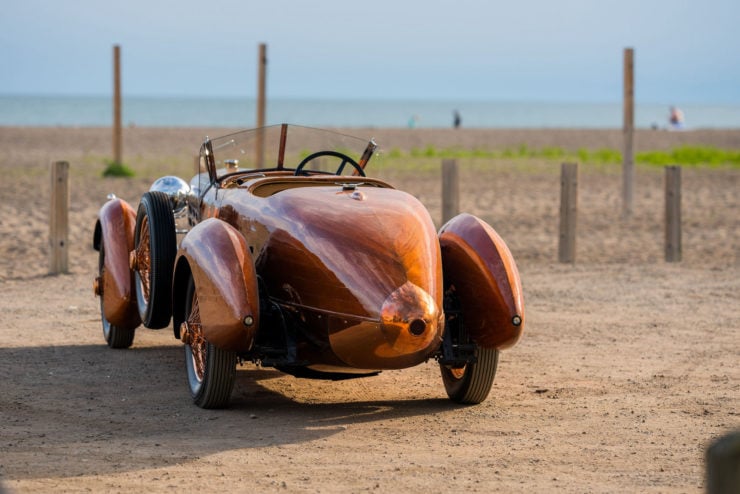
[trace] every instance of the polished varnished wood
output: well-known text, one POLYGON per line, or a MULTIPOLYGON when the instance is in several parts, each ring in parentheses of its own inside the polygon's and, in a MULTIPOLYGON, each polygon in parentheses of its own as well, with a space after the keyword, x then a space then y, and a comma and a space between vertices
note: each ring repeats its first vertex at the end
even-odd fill
POLYGON ((248 352, 253 345, 260 318, 257 279, 252 257, 244 238, 236 229, 224 222, 211 218, 195 226, 182 241, 176 261, 175 277, 174 284, 181 286, 186 283, 186 275, 177 268, 187 261, 189 270, 194 279, 199 303, 203 334, 208 341, 222 348, 239 352, 248 352))
MULTIPOLYGON (((306 342, 298 348, 305 350, 303 357, 324 356, 315 364, 371 369, 402 368, 415 365, 428 358, 439 346, 444 328, 442 306, 442 268, 439 245, 433 223, 423 205, 411 195, 394 189, 382 182, 351 177, 286 177, 280 175, 244 181, 242 186, 211 189, 200 206, 204 216, 214 216, 236 228, 246 240, 246 248, 253 253, 257 272, 263 280, 267 295, 315 326, 310 327, 319 348, 309 348, 306 342), (271 191, 259 195, 245 193, 244 189, 271 191)), ((201 308, 210 302, 200 299, 201 308)), ((225 255, 217 250, 211 257, 225 255)))
MULTIPOLYGON (((415 197, 380 180, 361 176, 365 167, 357 165, 356 175, 337 175, 303 166, 324 155, 341 161, 338 170, 355 161, 339 152, 318 151, 302 159, 286 155, 288 128, 281 125, 277 161, 257 170, 239 168, 252 158, 240 132, 202 144, 200 169, 191 181, 191 192, 187 197, 187 233, 182 237, 174 264, 172 284, 172 310, 174 335, 189 345, 197 334, 219 349, 299 375, 298 369, 355 375, 411 367, 435 357, 446 367, 474 362, 465 348, 470 340, 485 349, 504 349, 514 345, 523 333, 525 322, 521 282, 512 254, 492 227, 472 215, 455 215, 438 233, 426 208, 415 197), (198 302, 198 324, 190 328, 186 308, 191 279, 198 302)), ((113 324, 137 313, 127 255, 133 248, 134 210, 121 200, 114 200, 101 210, 98 229, 107 249, 104 275, 98 283, 104 296, 106 316, 113 324)), ((360 160, 364 166, 374 153, 375 145, 371 140, 360 160)))
POLYGON ((134 249, 134 233, 136 218, 136 212, 128 203, 120 199, 112 199, 105 203, 99 212, 94 241, 96 248, 104 247, 104 264, 102 279, 98 280, 99 291, 102 291, 104 314, 107 320, 114 325, 127 328, 137 327, 141 322, 137 308, 133 274, 129 267, 129 253, 134 249))
POLYGON ((512 255, 505 243, 490 225, 469 214, 460 214, 441 228, 439 237, 442 253, 445 286, 453 288, 462 306, 466 326, 474 341, 482 347, 504 349, 516 344, 522 334, 525 326, 524 303, 520 277, 512 255))
POLYGON ((102 297, 104 331, 110 347, 131 346, 134 329, 142 322, 155 330, 171 317, 174 336, 184 344, 188 386, 194 403, 205 408, 226 406, 233 388, 237 363, 251 362, 299 377, 333 379, 371 376, 385 369, 404 369, 435 359, 448 397, 459 404, 481 403, 488 395, 496 373, 498 351, 513 346, 523 334, 525 321, 521 282, 512 254, 492 226, 469 214, 457 214, 437 232, 429 213, 417 198, 383 181, 366 176, 365 166, 382 158, 375 142, 329 131, 285 124, 237 132, 203 141, 195 173, 189 182, 172 176, 158 178, 142 200, 138 216, 126 202, 114 198, 101 209, 93 243, 106 260, 94 282, 95 294, 102 297), (108 322, 126 331, 125 338, 108 339, 108 322), (145 303, 135 300, 139 293, 160 293, 145 303), (156 214, 150 214, 147 198, 158 198, 156 214), (134 252, 134 231, 139 244, 145 247, 134 252))

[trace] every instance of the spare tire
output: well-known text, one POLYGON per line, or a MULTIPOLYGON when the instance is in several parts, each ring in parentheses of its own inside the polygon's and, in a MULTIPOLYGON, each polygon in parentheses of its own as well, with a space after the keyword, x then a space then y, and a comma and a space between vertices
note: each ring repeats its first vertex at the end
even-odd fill
POLYGON ((144 326, 153 329, 160 329, 168 326, 172 312, 172 276, 177 247, 174 217, 169 196, 165 192, 151 191, 144 194, 138 207, 135 231, 135 248, 132 266, 134 271, 136 296, 139 313, 144 326))

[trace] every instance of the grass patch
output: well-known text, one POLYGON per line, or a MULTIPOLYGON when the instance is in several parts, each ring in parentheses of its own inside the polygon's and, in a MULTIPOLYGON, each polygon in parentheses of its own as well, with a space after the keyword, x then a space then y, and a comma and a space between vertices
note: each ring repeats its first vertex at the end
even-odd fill
POLYGON ((135 172, 125 164, 112 161, 108 160, 106 163, 106 167, 102 173, 103 177, 135 177, 135 172))
POLYGON ((740 167, 740 151, 720 149, 711 147, 695 146, 684 146, 670 151, 653 151, 637 153, 636 158, 636 162, 646 164, 659 166, 672 165, 680 165, 693 166, 706 165, 715 167, 728 164, 733 167, 740 167))
MULTIPOLYGON (((401 159, 421 160, 456 159, 522 160, 574 161, 586 164, 621 164, 623 160, 621 151, 607 148, 594 150, 581 148, 574 152, 558 147, 547 147, 540 149, 531 149, 525 143, 515 148, 509 148, 499 151, 479 149, 469 149, 452 148, 438 149, 431 145, 421 148, 414 148, 407 152, 394 148, 387 155, 394 160, 401 159)), ((729 166, 733 168, 740 168, 740 151, 703 146, 684 146, 668 151, 651 151, 635 153, 635 162, 642 165, 655 166, 677 165, 682 166, 729 166)))

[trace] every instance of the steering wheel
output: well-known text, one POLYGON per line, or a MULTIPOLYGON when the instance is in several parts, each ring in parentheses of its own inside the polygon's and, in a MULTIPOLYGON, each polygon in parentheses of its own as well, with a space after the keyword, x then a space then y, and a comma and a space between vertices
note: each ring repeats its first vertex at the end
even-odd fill
POLYGON ((302 175, 303 170, 306 165, 313 160, 323 156, 330 156, 338 158, 342 160, 340 165, 335 174, 340 176, 347 163, 356 169, 360 176, 364 177, 366 176, 364 171, 356 161, 350 157, 340 152, 328 150, 313 153, 303 159, 295 169, 294 176, 302 175))

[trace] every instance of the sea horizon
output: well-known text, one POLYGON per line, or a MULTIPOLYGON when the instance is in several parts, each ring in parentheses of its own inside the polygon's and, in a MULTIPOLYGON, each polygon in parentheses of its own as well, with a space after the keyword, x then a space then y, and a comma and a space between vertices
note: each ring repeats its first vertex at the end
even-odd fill
MULTIPOLYGON (((622 102, 560 102, 530 101, 391 99, 379 100, 348 99, 268 98, 266 105, 266 124, 287 122, 307 126, 373 128, 448 128, 453 126, 454 111, 460 114, 462 128, 576 128, 609 129, 622 127, 623 109, 622 102)), ((122 122, 124 126, 157 127, 225 127, 248 128, 256 124, 256 99, 247 97, 129 96, 123 95, 122 100, 122 122)), ((0 126, 77 127, 111 126, 113 113, 111 96, 0 95, 0 126)), ((740 104, 711 104, 687 103, 677 106, 684 112, 686 129, 719 128, 740 128, 740 104)), ((637 102, 635 106, 635 128, 667 128, 671 104, 637 102)))

